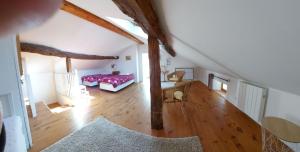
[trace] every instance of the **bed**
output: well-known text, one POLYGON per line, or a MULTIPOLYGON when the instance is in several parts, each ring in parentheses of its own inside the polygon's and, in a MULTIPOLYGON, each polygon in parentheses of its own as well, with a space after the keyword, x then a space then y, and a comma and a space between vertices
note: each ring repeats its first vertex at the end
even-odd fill
POLYGON ((121 75, 105 74, 98 74, 94 75, 82 76, 82 81, 83 85, 93 87, 91 86, 95 86, 99 85, 99 88, 102 90, 106 90, 114 92, 116 92, 124 88, 133 83, 134 83, 134 75, 132 74, 121 75))
POLYGON ((109 91, 116 92, 128 86, 133 83, 134 83, 134 76, 133 74, 129 74, 127 75, 114 75, 107 77, 103 77, 99 82, 99 87, 101 90, 105 90, 109 91))
POLYGON ((100 78, 101 79, 105 77, 114 76, 111 74, 96 74, 94 75, 90 75, 84 76, 80 79, 82 79, 82 84, 86 86, 90 86, 91 87, 99 85, 100 78))

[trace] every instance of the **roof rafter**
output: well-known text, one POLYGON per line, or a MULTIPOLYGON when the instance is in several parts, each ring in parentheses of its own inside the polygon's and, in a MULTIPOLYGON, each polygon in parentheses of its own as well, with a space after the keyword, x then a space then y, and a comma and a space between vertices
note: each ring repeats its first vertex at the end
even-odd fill
POLYGON ((170 44, 164 32, 161 28, 161 26, 159 22, 159 20, 152 5, 151 0, 113 0, 114 3, 119 7, 122 12, 133 18, 138 25, 149 35, 153 36, 160 40, 161 42, 164 46, 167 52, 174 57, 175 55, 176 57, 176 53, 170 44))
POLYGON ((58 49, 42 45, 37 44, 27 43, 21 42, 20 45, 21 51, 24 52, 35 53, 43 55, 50 56, 62 57, 72 59, 91 60, 97 60, 114 59, 119 59, 119 57, 117 56, 107 56, 91 55, 75 53, 62 51, 58 49))
POLYGON ((113 24, 104 19, 89 12, 69 2, 65 0, 64 0, 61 10, 63 10, 72 14, 83 19, 93 23, 97 25, 107 29, 118 34, 123 36, 139 44, 144 44, 144 42, 143 42, 128 32, 113 24))

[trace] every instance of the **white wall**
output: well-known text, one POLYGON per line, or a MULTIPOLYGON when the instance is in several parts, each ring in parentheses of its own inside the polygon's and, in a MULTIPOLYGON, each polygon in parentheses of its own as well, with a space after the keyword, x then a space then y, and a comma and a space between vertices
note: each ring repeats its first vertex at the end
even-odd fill
MULTIPOLYGON (((178 55, 177 55, 174 57, 173 57, 167 53, 164 49, 160 47, 160 65, 163 65, 167 67, 167 69, 169 72, 170 73, 175 71, 175 68, 195 68, 196 66, 193 62, 189 61, 182 57, 178 55), (167 60, 171 61, 170 62, 170 65, 167 65, 167 60)), ((139 62, 138 60, 139 65, 142 65, 142 53, 148 53, 148 46, 146 45, 140 45, 138 50, 139 62)), ((143 66, 140 66, 139 68, 141 80, 142 81, 143 76, 142 70, 143 72, 143 66)), ((162 73, 161 78, 161 80, 164 80, 163 75, 162 73)))
POLYGON ((47 104, 55 103, 57 100, 55 90, 54 74, 52 73, 37 73, 35 74, 30 74, 30 78, 31 82, 33 96, 34 102, 44 102, 47 104))
POLYGON ((177 55, 174 57, 173 57, 169 54, 163 49, 161 49, 160 54, 160 64, 163 65, 167 66, 167 68, 170 72, 170 73, 175 71, 175 68, 193 68, 197 66, 192 62, 183 58, 182 57, 177 55), (167 60, 169 60, 170 61, 170 65, 167 65, 167 60))
POLYGON ((300 96, 279 90, 270 88, 269 91, 268 99, 267 103, 266 114, 268 116, 275 116, 287 119, 291 121, 300 125, 300 109, 299 111, 300 103, 300 96))
POLYGON ((139 77, 139 81, 137 82, 142 82, 143 80, 143 64, 142 57, 143 53, 148 52, 148 45, 138 45, 138 65, 139 77))
MULTIPOLYGON (((139 58, 138 51, 138 45, 133 45, 123 50, 121 54, 119 55, 119 59, 112 62, 110 63, 115 63, 117 66, 116 65, 116 70, 120 71, 121 74, 128 74, 133 73, 135 77, 135 82, 139 82, 139 77, 140 79, 139 72, 139 61, 138 56, 139 58), (131 56, 131 60, 126 60, 126 56, 131 56)), ((110 64, 109 64, 108 66, 110 66, 110 64)))
POLYGON ((70 89, 69 89, 71 82, 70 84, 71 77, 73 77, 72 73, 71 76, 68 76, 66 66, 66 59, 64 58, 55 58, 54 65, 54 70, 55 88, 56 86, 55 90, 57 98, 57 102, 61 104, 62 105, 72 105, 72 101, 70 97, 68 97, 69 93, 68 95, 70 89))
POLYGON ((230 76, 218 73, 211 71, 198 67, 196 68, 195 69, 195 76, 197 80, 199 80, 206 85, 208 85, 208 74, 212 73, 217 76, 230 80, 230 82, 226 82, 224 81, 228 86, 227 94, 226 94, 225 98, 229 101, 236 106, 238 105, 238 93, 239 83, 240 79, 230 76))
POLYGON ((56 94, 54 78, 54 64, 53 57, 50 57, 36 54, 28 53, 22 53, 22 58, 24 59, 25 63, 24 67, 25 71, 25 76, 29 76, 30 77, 34 102, 44 102, 47 104, 53 103, 57 101, 56 94))
POLYGON ((143 67, 144 69, 143 64, 142 56, 144 53, 148 53, 148 45, 146 44, 142 45, 138 45, 138 60, 139 76, 139 82, 143 82, 143 67))

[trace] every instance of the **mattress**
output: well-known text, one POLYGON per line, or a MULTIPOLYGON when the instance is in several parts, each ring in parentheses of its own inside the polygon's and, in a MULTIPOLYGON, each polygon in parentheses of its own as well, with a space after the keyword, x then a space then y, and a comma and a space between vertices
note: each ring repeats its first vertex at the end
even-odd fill
POLYGON ((5 126, 6 136, 6 143, 4 152, 26 152, 27 150, 26 148, 25 137, 22 131, 22 122, 19 116, 13 116, 11 117, 5 118, 3 121, 5 126))
POLYGON ((111 84, 102 82, 102 83, 99 84, 99 88, 102 90, 113 91, 111 92, 116 92, 128 86, 133 83, 134 83, 134 80, 130 80, 122 84, 117 86, 118 87, 115 87, 111 84))
POLYGON ((134 75, 132 74, 128 74, 130 75, 114 75, 101 78, 99 82, 102 83, 110 84, 115 88, 129 81, 134 80, 134 75))

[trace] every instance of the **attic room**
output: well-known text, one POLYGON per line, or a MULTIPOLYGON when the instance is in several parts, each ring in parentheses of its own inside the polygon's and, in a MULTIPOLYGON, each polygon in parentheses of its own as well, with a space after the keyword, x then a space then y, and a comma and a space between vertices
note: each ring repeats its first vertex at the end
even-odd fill
POLYGON ((99 1, 87 0, 30 0, 26 1, 15 0, 1 3, 0 47, 1 51, 0 62, 1 77, 0 94, 0 152, 40 152, 76 151, 170 152, 300 152, 300 84, 299 59, 300 21, 298 17, 300 2, 272 0, 260 1, 238 1, 234 0, 216 1, 191 0, 187 1, 175 0, 103 0, 99 1))

